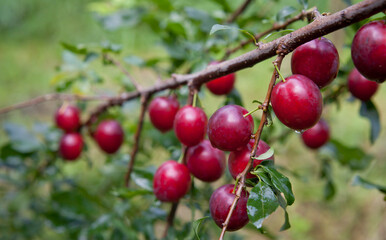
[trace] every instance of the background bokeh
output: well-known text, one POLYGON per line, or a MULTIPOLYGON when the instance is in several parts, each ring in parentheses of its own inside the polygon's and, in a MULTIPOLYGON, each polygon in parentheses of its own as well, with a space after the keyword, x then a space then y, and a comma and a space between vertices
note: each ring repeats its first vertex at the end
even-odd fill
MULTIPOLYGON (((360 101, 349 101, 349 93, 342 97, 340 108, 333 104, 324 109, 323 116, 330 124, 332 138, 354 148, 361 147, 374 156, 374 160, 366 170, 359 172, 353 172, 342 166, 337 162, 333 162, 333 175, 337 190, 335 198, 330 201, 323 201, 324 181, 319 179, 320 165, 317 153, 309 150, 304 147, 297 133, 291 132, 286 142, 275 142, 272 146, 275 150, 277 164, 296 172, 301 178, 289 175, 292 182, 296 200, 295 204, 288 208, 292 226, 290 230, 283 232, 277 232, 282 222, 282 213, 279 209, 264 223, 271 233, 282 239, 350 239, 354 240, 371 239, 386 239, 386 210, 383 195, 377 191, 351 185, 353 176, 357 174, 375 183, 385 184, 386 160, 386 131, 382 130, 379 138, 372 146, 369 141, 370 123, 364 118, 359 116, 360 101)), ((96 19, 95 11, 100 11, 101 3, 105 2, 108 6, 109 1, 79 0, 1 0, 0 8, 0 108, 54 91, 59 67, 63 60, 63 49, 60 42, 76 44, 98 44, 104 41, 121 44, 123 48, 121 56, 136 55, 145 58, 167 55, 150 29, 124 27, 107 31, 96 19)), ((88 138, 91 151, 88 161, 82 158, 79 162, 68 164, 58 163, 65 176, 76 179, 81 187, 87 189, 108 205, 112 196, 102 196, 100 192, 109 193, 116 182, 123 181, 124 170, 105 165, 106 158, 88 138)), ((272 70, 271 59, 250 68, 238 72, 236 86, 240 93, 247 109, 254 109, 253 99, 263 100, 272 70)), ((13 112, 0 116, 0 124, 9 123, 19 123, 30 127, 37 122, 42 121, 51 123, 54 112, 61 102, 53 101, 13 112)), ((12 191, 19 196, 11 205, 7 200, 0 204, 0 211, 4 214, 8 208, 28 209, 31 190, 7 186, 7 182, 0 179, 0 197, 6 199, 12 191)), ((105 85, 96 89, 90 88, 89 93, 102 93, 113 94, 118 92, 114 85, 121 77, 121 73, 112 66, 106 67, 95 63, 94 68, 105 80, 105 85)), ((157 165, 171 157, 169 152, 160 147, 151 148, 144 134, 143 141, 144 148, 139 156, 144 167, 151 164, 157 165)), ((350 35, 344 29, 327 36, 337 46, 342 64, 350 61, 350 35)), ((224 97, 214 97, 205 89, 200 99, 208 117, 224 102, 224 97)), ((317 6, 321 12, 334 12, 345 7, 347 1, 316 1, 309 1, 309 6, 317 6)), ((43 229, 41 234, 32 239, 67 239, 66 230, 52 227, 49 223, 43 229)), ((381 115, 381 124, 384 129, 386 125, 385 112, 386 88, 381 86, 373 100, 381 115)), ((138 103, 127 104, 124 109, 126 129, 135 129, 138 103)), ((5 214, 0 221, 0 239, 8 239, 18 228, 7 223, 15 216, 5 214)), ((153 84, 157 77, 146 70, 134 68, 132 73, 140 83, 146 86, 153 84)), ((211 11, 215 11, 216 6, 207 1, 195 1, 177 0, 176 4, 189 6, 211 11)), ((266 239, 264 235, 250 227, 240 233, 248 239, 266 239)), ((188 207, 181 207, 177 215, 184 221, 190 221, 190 212, 188 207)), ((266 11, 262 7, 267 1, 257 0, 247 11, 266 11)), ((284 61, 282 72, 285 76, 291 74, 288 55, 284 61)), ((296 5, 297 1, 275 1, 275 8, 279 9, 285 5, 296 5)), ((126 145, 121 151, 129 152, 131 140, 128 135, 126 145)), ((8 140, 3 130, 0 134, 0 144, 8 140)), ((243 1, 227 1, 235 8, 243 1)), ((162 231, 162 223, 158 223, 155 231, 162 231)), ((273 124, 284 129, 276 118, 273 124)), ((298 23, 291 26, 296 29, 305 23, 298 23)), ((48 192, 43 190, 34 194, 43 195, 48 192)), ((125 5, 131 2, 115 1, 125 5)), ((86 117, 90 106, 82 117, 86 117)), ((136 219, 128 215, 127 219, 136 219)), ((148 122, 145 127, 151 128, 148 122)), ((222 183, 216 183, 212 186, 217 186, 222 183)), ((273 13, 278 10, 270 9, 273 13)))

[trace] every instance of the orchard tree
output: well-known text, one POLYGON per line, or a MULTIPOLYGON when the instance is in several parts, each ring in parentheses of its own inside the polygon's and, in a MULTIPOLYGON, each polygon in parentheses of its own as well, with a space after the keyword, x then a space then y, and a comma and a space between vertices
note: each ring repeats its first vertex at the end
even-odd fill
MULTIPOLYGON (((360 148, 353 148, 331 138, 328 119, 322 118, 323 109, 335 104, 339 108, 342 99, 350 93, 361 102, 360 114, 371 121, 370 142, 375 143, 381 129, 378 110, 371 99, 386 77, 386 0, 366 0, 349 6, 335 13, 319 13, 317 6, 309 8, 307 1, 303 0, 296 5, 275 9, 281 4, 274 2, 270 11, 260 11, 253 0, 237 1, 240 5, 236 7, 228 1, 208 1, 217 7, 215 11, 206 11, 167 0, 161 1, 97 2, 92 5, 97 19, 105 29, 129 28, 146 29, 155 36, 166 53, 166 57, 148 56, 122 56, 123 46, 103 41, 101 45, 61 43, 65 51, 56 81, 56 93, 44 95, 0 110, 1 115, 47 101, 60 101, 57 111, 52 114, 52 123, 39 123, 31 130, 17 124, 5 123, 4 128, 8 137, 0 148, 1 178, 7 188, 2 198, 1 229, 4 239, 19 239, 56 238, 60 235, 65 239, 223 239, 226 235, 238 239, 239 235, 229 232, 253 226, 258 230, 253 234, 263 234, 272 239, 276 235, 262 226, 266 219, 280 207, 285 212, 281 231, 291 227, 287 208, 295 203, 295 198, 288 174, 294 178, 299 177, 295 172, 278 165, 280 154, 274 153, 275 145, 288 141, 291 132, 297 132, 304 143, 320 161, 321 177, 325 182, 325 200, 332 199, 336 193, 332 170, 333 160, 352 171, 367 169, 373 157, 360 148), (238 71, 249 68, 272 57, 272 77, 266 80, 259 77, 251 89, 268 86, 264 99, 242 99, 243 93, 235 89, 235 83, 244 80, 236 75, 238 71), (345 27, 349 35, 352 60, 343 63, 333 42, 324 36, 345 27), (88 162, 89 166, 81 171, 102 171, 94 176, 99 184, 93 190, 85 188, 71 173, 71 165, 78 161, 88 162), (207 115, 205 93, 226 99, 212 115, 207 115), (111 71, 111 67, 122 73, 118 81, 105 85, 97 67, 111 71), (291 53, 291 73, 280 72, 283 60, 291 53), (177 218, 176 213, 181 204, 191 218, 184 216, 177 218), (103 90, 107 86, 120 92, 109 96, 103 90), (245 109, 243 100, 256 104, 254 109, 245 109), (304 25, 296 29, 289 28, 301 20, 304 25), (27 202, 19 200, 23 194, 29 198, 27 202)), ((377 189, 385 194, 386 188, 355 175, 354 184, 377 189)))

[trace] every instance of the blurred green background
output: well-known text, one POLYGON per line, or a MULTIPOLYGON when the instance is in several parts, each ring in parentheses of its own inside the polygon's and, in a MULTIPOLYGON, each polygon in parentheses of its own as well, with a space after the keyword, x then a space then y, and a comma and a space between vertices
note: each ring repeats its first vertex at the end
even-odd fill
MULTIPOLYGON (((95 44, 106 40, 123 45, 123 53, 144 57, 162 56, 166 53, 157 43, 157 38, 147 29, 122 28, 112 31, 105 30, 96 20, 92 10, 96 1, 88 0, 1 0, 0 8, 0 108, 46 93, 54 91, 52 80, 57 74, 55 69, 61 65, 63 49, 59 42, 95 44)), ((298 134, 293 133, 284 144, 278 142, 272 146, 275 150, 277 164, 284 166, 304 176, 305 181, 290 176, 296 198, 294 206, 289 207, 292 228, 285 232, 277 233, 283 239, 345 239, 358 240, 367 239, 376 240, 386 239, 386 209, 382 194, 375 190, 369 190, 350 185, 354 173, 334 162, 333 176, 337 185, 337 193, 335 198, 328 202, 323 201, 323 182, 318 178, 319 164, 315 153, 306 149, 302 144, 298 134)), ((359 116, 359 101, 350 102, 342 101, 341 108, 331 105, 324 109, 323 117, 327 119, 331 127, 332 137, 352 147, 361 147, 376 157, 369 168, 359 174, 367 179, 380 184, 385 184, 386 161, 386 133, 383 129, 379 138, 373 146, 369 141, 369 121, 359 116)), ((241 94, 247 109, 253 109, 252 99, 263 99, 272 70, 271 59, 262 63, 237 73, 237 88, 241 94)), ((58 106, 59 102, 51 102, 16 111, 0 116, 0 123, 12 121, 28 125, 41 120, 51 121, 54 109, 58 106)), ((103 184, 98 168, 103 165, 103 160, 95 160, 96 164, 91 167, 84 163, 77 163, 71 166, 64 166, 68 175, 78 179, 85 187, 99 186, 103 184)), ((350 50, 343 46, 350 42, 343 29, 328 36, 335 44, 338 49, 342 64, 350 60, 350 50)), ((309 1, 309 6, 317 6, 321 12, 334 12, 347 6, 343 1, 316 1, 309 1)), ((212 96, 206 90, 201 99, 206 112, 209 117, 220 105, 224 99, 212 96)), ((382 85, 373 100, 381 115, 382 128, 386 127, 385 111, 386 89, 382 85)), ((281 224, 282 212, 278 210, 266 222, 267 227, 276 234, 281 224)), ((178 4, 213 10, 214 6, 206 1, 187 1, 178 0, 178 4)), ((156 76, 135 70, 134 75, 144 85, 153 84, 156 76)), ((111 67, 107 69, 97 65, 97 70, 107 78, 114 79, 120 73, 111 67)), ((151 154, 152 162, 157 164, 169 157, 165 149, 157 148, 158 154, 151 154)), ((241 233, 249 239, 266 239, 258 231, 249 229, 241 233)), ((290 75, 289 56, 285 58, 282 70, 283 74, 290 75)), ((276 6, 296 5, 298 1, 279 1, 276 6)), ((47 239, 51 236, 59 237, 60 233, 52 233, 48 230, 40 239, 47 239)), ((242 1, 229 1, 232 6, 238 6, 242 1)), ((182 217, 185 211, 182 207, 178 213, 182 217)), ((0 194, 5 194, 6 188, 0 186, 2 190, 0 194)), ((0 141, 4 143, 4 136, 2 132, 0 141)), ((249 11, 261 11, 250 7, 249 11)), ((299 27, 305 23, 299 23, 294 26, 299 27)), ((343 99, 349 99, 348 93, 343 99)), ((276 125, 282 124, 275 120, 276 125)), ((94 157, 101 156, 95 153, 94 157)))

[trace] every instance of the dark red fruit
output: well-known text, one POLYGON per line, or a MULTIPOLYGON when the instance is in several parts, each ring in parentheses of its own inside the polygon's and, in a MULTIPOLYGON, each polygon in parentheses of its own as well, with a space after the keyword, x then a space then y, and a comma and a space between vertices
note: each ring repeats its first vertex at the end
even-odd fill
POLYGON ((322 119, 320 119, 320 121, 314 126, 301 134, 303 141, 305 145, 312 149, 316 149, 322 146, 329 141, 329 128, 327 122, 322 119))
POLYGON ((351 72, 348 77, 348 86, 349 90, 353 96, 363 101, 368 101, 376 92, 379 86, 376 82, 368 80, 364 76, 360 74, 358 70, 354 68, 351 72))
POLYGON ((339 56, 337 50, 334 45, 331 41, 323 37, 312 40, 296 48, 292 55, 291 62, 292 74, 300 74, 305 76, 314 81, 319 88, 322 88, 332 82, 335 78, 338 72, 339 66, 339 56))
POLYGON ((185 106, 180 109, 177 113, 175 117, 174 124, 174 130, 176 135, 180 142, 187 146, 193 146, 198 144, 204 139, 207 122, 207 118, 205 112, 201 108, 190 106, 185 106))
MULTIPOLYGON (((206 86, 213 94, 218 95, 225 95, 231 92, 234 86, 235 80, 235 74, 233 73, 226 75, 210 81, 206 83, 206 86)), ((218 64, 218 62, 213 62, 209 64, 211 65, 218 64)))
MULTIPOLYGON (((227 216, 235 196, 232 192, 234 188, 234 184, 228 184, 220 187, 214 191, 210 199, 209 208, 210 206, 210 212, 213 219, 218 226, 222 228, 227 216)), ((227 231, 235 231, 240 229, 246 225, 249 221, 247 213, 247 203, 249 195, 247 191, 243 190, 236 206, 230 219, 229 223, 227 227, 227 231)))
POLYGON ((55 115, 55 119, 57 126, 67 132, 73 132, 77 130, 80 124, 80 113, 78 108, 74 106, 70 105, 64 105, 58 109, 55 115))
POLYGON ((59 152, 63 159, 68 160, 74 160, 78 158, 82 152, 83 144, 82 136, 78 133, 67 133, 62 136, 62 137, 59 144, 59 152))
POLYGON ((123 130, 120 124, 116 121, 112 120, 105 120, 99 124, 94 135, 95 139, 97 142, 100 148, 107 153, 111 154, 116 152, 120 147, 123 141, 124 135, 124 134, 123 130))
POLYGON ((153 184, 154 193, 158 200, 169 202, 176 202, 181 198, 188 192, 190 188, 191 180, 190 174, 188 168, 184 165, 172 160, 168 160, 161 165, 157 170, 154 176, 153 184))
POLYGON ((170 130, 173 128, 173 124, 175 116, 179 108, 179 104, 176 98, 172 96, 168 96, 170 97, 157 97, 153 99, 149 106, 149 113, 150 119, 152 123, 156 128, 162 132, 165 132, 170 130))
POLYGON ((237 105, 227 105, 217 110, 209 119, 208 128, 208 136, 210 141, 213 146, 224 151, 234 151, 238 150, 247 145, 249 141, 254 127, 254 123, 252 118, 250 115, 246 117, 242 116, 249 112, 242 107, 237 105))
POLYGON ((225 160, 225 154, 220 150, 212 147, 208 140, 203 140, 201 143, 195 146, 188 149, 186 157, 187 161, 187 166, 190 172, 197 178, 203 181, 208 182, 212 182, 218 180, 222 175, 224 171, 226 165, 225 160))
POLYGON ((372 22, 371 22, 361 27, 356 34, 353 40, 351 48, 352 59, 355 66, 362 75, 368 79, 381 83, 385 81, 386 77, 386 20, 381 20, 372 22))
POLYGON ((317 85, 308 78, 302 75, 295 74, 285 79, 287 81, 278 83, 273 89, 271 99, 273 109, 278 119, 286 126, 295 130, 301 131, 312 127, 319 121, 322 111, 323 104, 322 101, 322 96, 317 85))
MULTIPOLYGON (((254 141, 255 140, 250 140, 249 144, 248 144, 239 151, 234 151, 229 154, 228 163, 228 168, 230 173, 234 179, 244 170, 248 163, 250 159, 250 154, 253 147, 254 141)), ((265 153, 270 149, 269 145, 262 140, 260 140, 258 146, 256 153, 256 156, 258 156, 265 153)), ((274 161, 274 156, 261 160, 254 160, 253 163, 253 169, 263 161, 266 160, 270 160, 274 161)), ((250 174, 252 173, 248 173, 246 177, 247 179, 254 178, 257 176, 250 174)))

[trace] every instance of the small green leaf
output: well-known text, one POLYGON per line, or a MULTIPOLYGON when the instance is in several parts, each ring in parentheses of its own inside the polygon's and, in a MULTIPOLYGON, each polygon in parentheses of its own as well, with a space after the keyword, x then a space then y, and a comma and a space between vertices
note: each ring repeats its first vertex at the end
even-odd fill
POLYGON ((241 30, 238 28, 226 25, 214 24, 216 25, 213 25, 209 34, 211 35, 218 31, 223 30, 241 30))
POLYGON ((370 121, 371 126, 370 131, 370 142, 373 144, 375 142, 379 135, 381 130, 380 119, 378 111, 376 107, 370 99, 369 101, 363 102, 362 100, 360 111, 360 115, 366 118, 370 121))
POLYGON ((254 158, 254 159, 259 160, 265 160, 273 156, 274 154, 274 150, 275 149, 271 148, 269 150, 262 154, 254 158))
MULTIPOLYGON (((308 0, 298 0, 299 4, 301 4, 302 5, 304 10, 308 9, 308 0)), ((347 1, 347 0, 343 0, 346 1, 347 1)), ((351 0, 348 0, 349 1, 351 0)))
POLYGON ((343 0, 343 2, 347 4, 349 6, 353 5, 352 4, 352 1, 350 0, 343 0))
POLYGON ((325 179, 326 181, 324 189, 324 199, 327 200, 331 200, 335 196, 336 190, 335 185, 333 181, 332 172, 332 167, 330 161, 326 160, 328 159, 324 159, 322 160, 321 171, 321 178, 325 179))
POLYGON ((146 190, 151 191, 153 191, 153 179, 154 173, 153 173, 146 169, 134 169, 131 176, 132 180, 139 186, 146 190))
POLYGON ((245 30, 235 27, 227 25, 224 25, 216 24, 214 25, 213 25, 209 34, 211 35, 218 31, 223 30, 237 30, 247 35, 252 39, 253 39, 256 46, 257 46, 257 41, 253 34, 252 34, 245 30))
POLYGON ((368 167, 373 157, 371 155, 367 155, 363 150, 357 147, 349 147, 343 144, 336 140, 332 139, 329 142, 324 149, 332 151, 333 155, 333 158, 338 160, 342 165, 346 165, 348 166, 353 170, 362 170, 368 167))
POLYGON ((336 191, 334 181, 333 183, 332 179, 327 179, 324 189, 324 199, 327 200, 331 200, 335 195, 336 191))
POLYGON ((77 45, 77 46, 63 42, 61 42, 62 47, 69 51, 73 53, 78 54, 84 55, 88 53, 87 48, 83 45, 77 45))
POLYGON ((283 193, 287 201, 288 206, 293 204, 295 199, 292 191, 292 187, 290 182, 289 179, 277 171, 274 167, 266 166, 260 166, 269 174, 273 184, 279 191, 283 193))
POLYGON ((242 98, 240 94, 236 88, 233 88, 231 92, 227 95, 225 101, 223 105, 227 105, 232 104, 243 106, 243 103, 242 98))
POLYGON ((151 194, 153 194, 153 192, 145 189, 134 189, 136 190, 124 188, 122 189, 114 190, 112 193, 114 196, 122 198, 128 198, 126 199, 132 198, 136 196, 141 196, 151 194))
POLYGON ((114 53, 120 53, 122 49, 122 46, 118 44, 114 44, 107 41, 101 43, 102 51, 105 53, 109 52, 114 53))
POLYGON ((204 216, 206 217, 203 217, 194 221, 192 225, 193 227, 194 232, 197 239, 200 240, 200 238, 198 234, 198 229, 203 221, 209 218, 209 216, 204 216))
POLYGON ((141 58, 137 56, 131 55, 130 56, 126 56, 123 60, 127 63, 131 65, 138 66, 144 66, 146 62, 141 58))
POLYGON ((289 229, 291 226, 289 220, 289 216, 287 211, 286 210, 287 205, 285 200, 283 198, 280 192, 276 191, 275 190, 275 194, 279 202, 280 207, 284 210, 285 216, 284 214, 285 220, 283 224, 280 229, 280 231, 283 231, 289 229))
POLYGON ((254 226, 258 229, 260 229, 264 220, 271 214, 276 210, 279 205, 278 201, 275 195, 270 186, 265 183, 260 181, 256 186, 252 188, 247 204, 247 210, 249 219, 254 226))
POLYGON ((286 20, 292 13, 296 12, 296 9, 294 7, 290 6, 286 6, 284 7, 277 13, 276 17, 276 21, 278 22, 282 22, 286 20))
POLYGON ((386 194, 386 186, 382 186, 377 184, 375 184, 364 179, 357 175, 355 175, 352 184, 354 186, 359 186, 363 187, 367 189, 376 189, 385 194, 386 194))
POLYGON ((285 35, 286 34, 290 33, 296 30, 292 29, 285 29, 283 30, 277 31, 269 34, 265 36, 262 40, 262 42, 267 42, 267 39, 273 40, 273 36, 280 35, 280 37, 285 35))

